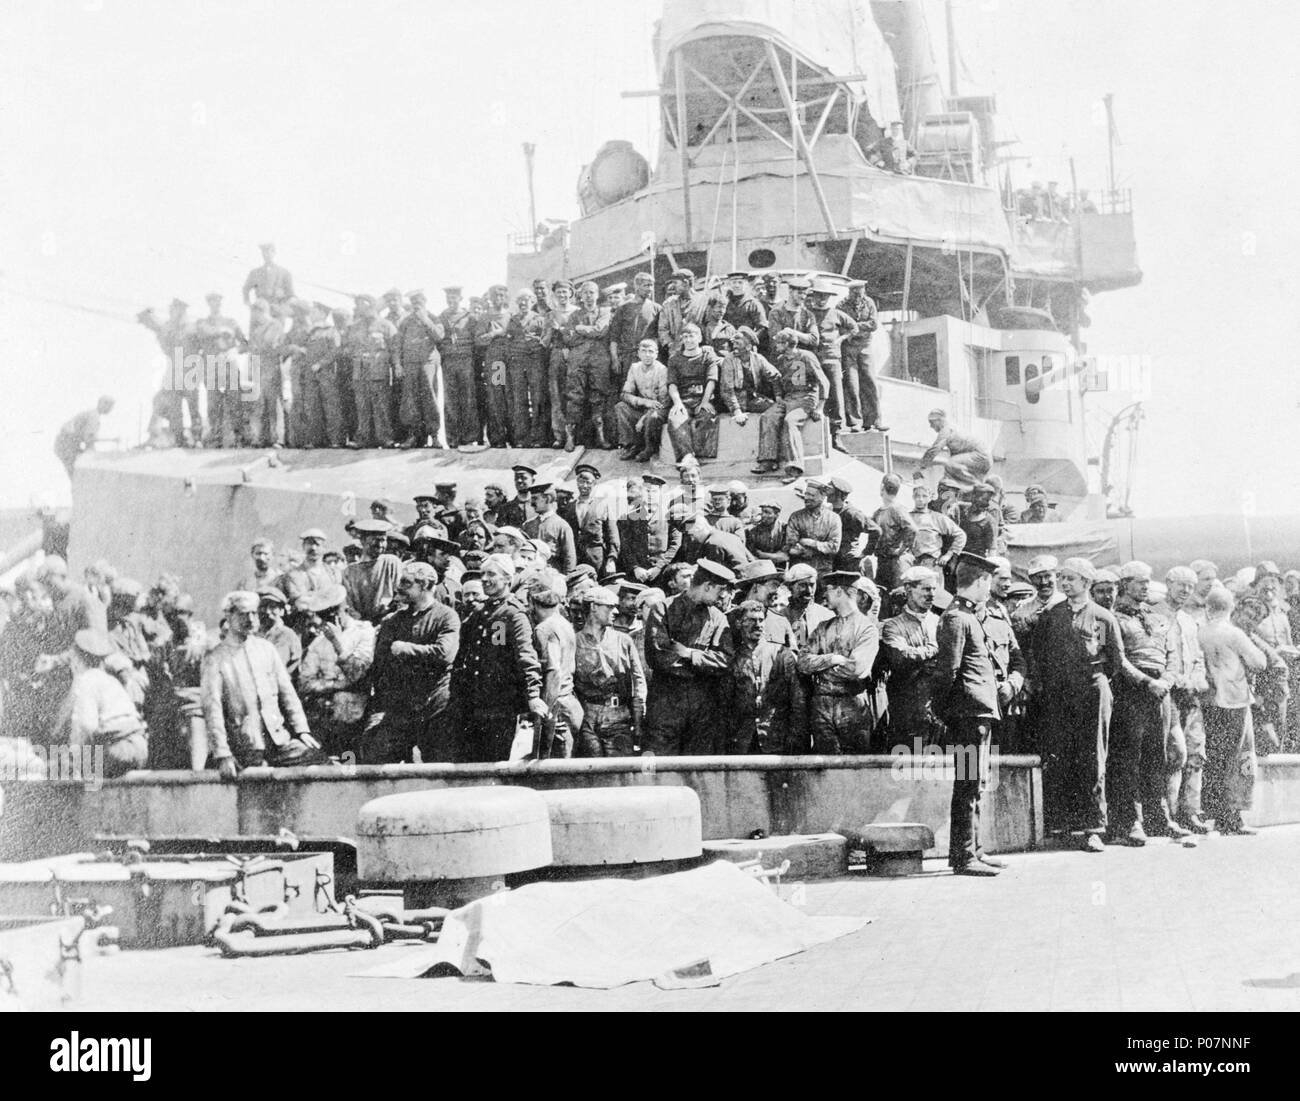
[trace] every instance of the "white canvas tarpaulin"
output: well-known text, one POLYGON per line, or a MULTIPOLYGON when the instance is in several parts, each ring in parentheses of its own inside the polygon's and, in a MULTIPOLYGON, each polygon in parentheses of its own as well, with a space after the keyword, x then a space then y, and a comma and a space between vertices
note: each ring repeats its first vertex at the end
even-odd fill
POLYGON ((438 964, 450 964, 465 975, 491 974, 495 981, 544 985, 564 984, 605 989, 648 979, 667 987, 705 984, 799 952, 863 928, 869 918, 812 917, 778 898, 772 888, 723 861, 689 871, 639 880, 605 879, 583 882, 540 883, 486 897, 447 916, 437 945, 408 950, 390 964, 365 971, 366 976, 419 976, 438 964))
POLYGON ((658 61, 662 72, 671 51, 699 38, 724 35, 761 37, 834 76, 864 75, 869 79, 848 85, 856 98, 865 98, 872 117, 884 124, 902 117, 899 108, 894 57, 864 0, 665 0, 664 14, 660 24, 658 61))

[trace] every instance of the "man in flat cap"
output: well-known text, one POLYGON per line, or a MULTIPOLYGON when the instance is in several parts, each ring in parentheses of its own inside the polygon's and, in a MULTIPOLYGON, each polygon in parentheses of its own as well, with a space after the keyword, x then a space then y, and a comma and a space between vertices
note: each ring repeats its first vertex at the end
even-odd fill
POLYGON ((546 447, 549 441, 548 370, 550 327, 548 316, 537 309, 537 301, 533 291, 525 290, 516 294, 515 307, 507 327, 506 368, 510 438, 514 447, 546 447))
POLYGON ((442 447, 439 439, 442 413, 437 399, 440 389, 441 356, 439 348, 446 336, 442 323, 429 312, 426 293, 419 288, 409 294, 410 310, 397 325, 395 344, 395 358, 400 371, 400 405, 401 420, 407 434, 401 446, 408 448, 431 446, 436 449, 442 447))
MULTIPOLYGON (((68 715, 69 745, 74 749, 101 747, 104 777, 113 778, 147 766, 148 750, 146 730, 135 704, 121 681, 104 668, 105 662, 114 656, 114 647, 108 636, 98 630, 84 629, 76 632, 69 653, 71 684, 62 712, 68 715)), ((92 778, 87 768, 86 779, 92 778)))
POLYGON ((402 572, 402 562, 397 556, 386 553, 387 537, 392 527, 388 522, 375 519, 357 520, 353 526, 362 541, 363 557, 359 562, 351 563, 345 568, 343 584, 348 593, 349 607, 362 619, 377 625, 391 609, 398 594, 398 587, 402 572))
POLYGON ((281 364, 286 338, 283 321, 264 300, 258 299, 251 306, 248 350, 251 362, 257 364, 256 386, 249 414, 249 441, 253 446, 279 448, 285 445, 285 415, 281 364))
POLYGON ((285 305, 294 295, 293 279, 289 270, 276 263, 276 245, 268 241, 259 245, 263 263, 250 271, 243 285, 241 295, 245 304, 251 306, 260 299, 274 306, 285 305))
POLYGON ((634 636, 613 626, 619 600, 610 589, 596 586, 587 593, 587 617, 575 639, 574 690, 583 710, 574 749, 575 757, 630 757, 641 742, 647 695, 647 683, 634 636))
POLYGON ((847 408, 850 420, 869 430, 887 431, 887 426, 881 422, 879 391, 875 380, 872 363, 872 335, 878 327, 876 302, 866 294, 865 280, 853 280, 848 283, 848 293, 838 308, 855 323, 855 331, 847 336, 843 345, 843 356, 847 408))
POLYGON ((946 726, 947 736, 954 749, 954 782, 950 809, 949 863, 955 875, 995 877, 1006 864, 984 854, 980 840, 980 799, 988 779, 989 755, 993 726, 1001 717, 997 679, 985 624, 986 608, 996 563, 966 551, 956 560, 956 597, 943 614, 938 628, 933 695, 936 711, 946 726))
POLYGON ((790 329, 774 333, 772 340, 779 379, 773 381, 776 402, 761 414, 757 462, 753 473, 771 473, 782 463, 787 471, 782 483, 789 484, 801 477, 805 468, 802 429, 806 420, 820 421, 829 386, 816 355, 797 345, 790 329))
POLYGON ((658 359, 658 323, 662 308, 654 299, 655 288, 653 275, 649 272, 638 272, 633 279, 633 295, 612 312, 609 336, 612 364, 611 393, 613 400, 607 414, 607 428, 614 423, 617 413, 613 410, 618 404, 620 393, 625 390, 629 371, 638 360, 640 345, 648 339, 654 346, 654 359, 658 359))
POLYGON ((203 658, 201 694, 209 744, 209 759, 225 780, 233 779, 241 768, 261 766, 283 767, 322 763, 327 761, 309 730, 304 711, 287 672, 272 643, 258 636, 259 600, 257 593, 238 591, 228 594, 221 605, 226 627, 225 637, 203 658))
POLYGON ((482 357, 482 381, 486 404, 483 410, 489 447, 505 447, 509 441, 508 383, 506 361, 510 342, 509 329, 512 316, 507 287, 497 284, 490 289, 488 303, 475 324, 474 342, 477 353, 482 357))
POLYGON ((666 360, 681 349, 683 328, 688 324, 703 325, 707 304, 707 295, 694 291, 695 274, 687 269, 677 269, 669 276, 666 289, 667 296, 658 320, 657 335, 662 351, 661 356, 666 360))
POLYGON ((474 385, 474 320, 470 311, 462 306, 463 288, 449 285, 444 291, 447 305, 436 320, 443 332, 439 347, 445 391, 447 443, 449 447, 475 446, 479 443, 480 425, 474 385))
POLYGON ((541 697, 542 677, 529 618, 511 593, 515 564, 505 555, 493 554, 484 561, 481 579, 486 601, 462 623, 460 647, 452 673, 451 693, 454 728, 462 739, 458 759, 469 763, 508 760, 520 717, 532 715, 534 723, 549 716, 549 709, 541 697))
POLYGON ((819 341, 816 352, 829 384, 828 413, 833 437, 842 428, 850 432, 862 431, 860 420, 855 416, 850 416, 845 401, 845 372, 842 348, 844 341, 856 332, 856 323, 833 304, 839 288, 826 278, 819 278, 813 282, 808 295, 808 307, 818 326, 819 341))
POLYGON ((927 567, 916 565, 905 569, 900 578, 906 602, 899 614, 884 620, 881 626, 881 642, 884 667, 888 674, 887 686, 889 725, 888 743, 891 748, 904 747, 915 752, 936 740, 941 731, 933 705, 933 689, 936 673, 939 617, 934 610, 935 595, 942 588, 938 574, 927 567))
POLYGON ((991 458, 988 448, 978 440, 951 427, 946 410, 936 408, 930 412, 928 419, 930 426, 936 433, 936 438, 923 454, 919 462, 920 469, 924 471, 946 451, 949 457, 944 464, 944 475, 965 488, 983 479, 991 470, 991 458))
POLYGON ((714 754, 723 749, 723 735, 718 720, 718 689, 727 672, 733 649, 726 618, 718 607, 727 588, 736 580, 733 571, 708 559, 699 560, 689 588, 671 601, 651 607, 646 626, 646 654, 654 674, 648 700, 644 750, 658 756, 714 754))
POLYGON ((598 498, 593 491, 601 476, 600 470, 592 464, 584 463, 575 467, 574 472, 578 493, 573 505, 573 516, 577 561, 590 563, 597 571, 598 578, 613 572, 618 558, 620 547, 618 526, 609 498, 598 498))
POLYGON ((306 439, 298 443, 299 447, 344 447, 345 439, 340 385, 338 379, 338 366, 343 341, 340 333, 334 327, 330 311, 323 303, 314 303, 310 316, 310 326, 301 358, 303 366, 300 372, 306 439))
POLYGON ((583 723, 583 708, 575 694, 575 660, 576 638, 574 625, 560 613, 564 584, 549 584, 538 576, 526 585, 524 592, 533 624, 533 642, 541 665, 542 697, 550 712, 541 721, 540 737, 536 745, 536 759, 567 758, 576 755, 576 740, 583 723))
POLYGON ((372 624, 356 619, 348 612, 346 589, 336 584, 308 594, 300 604, 301 613, 312 638, 304 651, 299 672, 298 690, 310 725, 326 752, 334 755, 357 750, 369 693, 368 676, 374 657, 376 631, 372 624))
MULTIPOLYGON (((611 446, 605 432, 605 414, 611 391, 610 310, 597 304, 598 287, 588 280, 578 290, 579 307, 569 318, 561 334, 568 351, 565 450, 574 450, 579 431, 584 424, 590 425, 592 445, 607 450, 611 446)), ((609 425, 612 439, 614 426, 609 425)))
POLYGON ((836 475, 826 481, 826 500, 832 511, 839 517, 841 524, 841 542, 834 559, 833 566, 837 570, 862 574, 864 559, 873 552, 881 533, 879 526, 861 509, 850 503, 849 498, 853 490, 852 484, 842 476, 836 475))
POLYGON ((548 402, 550 410, 550 447, 561 448, 565 446, 567 424, 566 411, 569 353, 567 338, 569 322, 578 307, 574 300, 574 286, 568 279, 560 279, 551 284, 552 302, 546 316, 550 327, 548 369, 548 402))
POLYGON ((373 296, 363 294, 355 297, 355 319, 346 334, 345 343, 352 361, 358 420, 357 445, 362 448, 388 447, 394 443, 390 414, 396 338, 396 328, 391 322, 377 315, 373 296))
POLYGON ((303 651, 302 641, 296 632, 285 624, 287 601, 281 589, 268 586, 258 591, 260 627, 258 633, 272 643, 293 681, 297 678, 303 651))
POLYGON ((765 559, 771 561, 783 570, 787 562, 785 551, 785 525, 781 520, 781 507, 778 501, 763 501, 757 507, 758 518, 746 528, 745 539, 747 548, 756 559, 765 559))
POLYGON ((745 326, 738 330, 731 351, 724 356, 720 367, 719 394, 724 407, 736 423, 743 426, 751 415, 760 415, 772 406, 776 398, 776 387, 780 379, 778 371, 758 350, 760 341, 758 330, 745 326))
POLYGON ((577 561, 573 528, 555 514, 556 493, 552 484, 533 484, 529 490, 531 507, 534 513, 533 517, 525 522, 522 530, 528 538, 545 540, 554 548, 553 567, 564 575, 573 569, 577 561))
POLYGON ((1168 622, 1147 607, 1152 570, 1145 562, 1132 561, 1119 568, 1119 591, 1114 611, 1126 657, 1146 679, 1136 684, 1121 678, 1113 682, 1114 708, 1107 762, 1107 797, 1111 833, 1137 837, 1158 836, 1187 837, 1189 832, 1173 820, 1187 752, 1180 728, 1174 726, 1169 693, 1175 677, 1170 670, 1168 622))
POLYGON ((434 592, 438 579, 434 567, 422 562, 406 562, 401 568, 399 585, 403 604, 378 626, 371 675, 373 691, 360 744, 362 763, 387 763, 410 761, 417 745, 423 762, 449 762, 455 759, 455 747, 447 719, 452 666, 459 649, 460 620, 454 609, 438 600, 434 592))
POLYGON ((791 562, 807 562, 821 576, 832 570, 835 557, 839 552, 842 544, 842 526, 840 518, 826 503, 827 484, 817 479, 809 479, 805 482, 804 507, 792 513, 786 525, 786 555, 791 562))
MULTIPOLYGON (((1073 557, 1060 564, 1057 576, 1064 599, 1042 612, 1033 628, 1028 655, 1030 678, 1038 703, 1038 746, 1043 761, 1044 821, 1049 832, 1068 835, 1082 830, 1084 851, 1103 852, 1102 836, 1109 829, 1105 781, 1113 702, 1112 680, 1123 677, 1139 688, 1150 679, 1133 668, 1125 656, 1115 616, 1091 600, 1090 589, 1096 570, 1086 558, 1073 557)), ((1118 843, 1140 845, 1145 841, 1135 834, 1117 836, 1118 843)))
POLYGON ((1190 601, 1197 582, 1197 574, 1187 566, 1175 566, 1165 574, 1166 601, 1155 609, 1164 615, 1168 623, 1169 655, 1169 670, 1173 678, 1170 696, 1173 709, 1173 720, 1182 734, 1186 760, 1174 808, 1178 823, 1196 834, 1208 833, 1201 809, 1202 775, 1206 759, 1206 747, 1202 700, 1210 691, 1205 656, 1199 641, 1199 619, 1193 612, 1190 601))
POLYGON ((669 524, 662 497, 665 484, 661 477, 649 473, 640 479, 628 478, 626 485, 627 508, 617 520, 619 543, 617 566, 619 571, 641 583, 654 584, 659 580, 665 568, 677 558, 682 538, 681 530, 669 524))
POLYGON ((809 722, 812 752, 824 754, 867 754, 874 723, 870 678, 879 647, 879 634, 876 621, 860 612, 854 585, 862 576, 855 572, 829 572, 824 578, 826 602, 834 616, 813 629, 806 646, 800 649, 797 665, 800 674, 811 679, 809 722))
POLYGON ((814 599, 818 585, 818 576, 814 568, 806 563, 795 563, 785 570, 783 580, 790 593, 789 600, 782 613, 791 623, 796 649, 801 650, 806 647, 813 631, 822 623, 832 617, 833 613, 814 599))
POLYGON ((297 609, 302 599, 310 593, 326 588, 336 582, 322 559, 327 539, 325 532, 317 527, 303 530, 300 536, 302 551, 302 559, 283 573, 275 583, 284 593, 291 607, 297 609))
POLYGON ((734 535, 744 541, 744 524, 730 512, 730 491, 726 483, 720 482, 707 486, 706 491, 708 499, 703 511, 710 526, 719 531, 734 535))
POLYGON ((1049 507, 1048 499, 1044 488, 1037 484, 1032 484, 1026 487, 1024 494, 1026 502, 1026 507, 1019 515, 1019 523, 1057 523, 1062 522, 1062 517, 1056 509, 1049 507))

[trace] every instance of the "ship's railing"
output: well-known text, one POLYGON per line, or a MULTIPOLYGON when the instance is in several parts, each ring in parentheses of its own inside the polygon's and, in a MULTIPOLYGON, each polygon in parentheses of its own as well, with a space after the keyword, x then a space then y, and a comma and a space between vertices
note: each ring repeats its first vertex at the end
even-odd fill
POLYGON ((509 234, 507 238, 507 247, 509 252, 533 252, 537 250, 537 237, 532 234, 509 234))
POLYGON ((1101 192, 1097 201, 1098 211, 1104 214, 1132 214, 1133 210, 1132 195, 1131 189, 1117 189, 1113 191, 1101 192))

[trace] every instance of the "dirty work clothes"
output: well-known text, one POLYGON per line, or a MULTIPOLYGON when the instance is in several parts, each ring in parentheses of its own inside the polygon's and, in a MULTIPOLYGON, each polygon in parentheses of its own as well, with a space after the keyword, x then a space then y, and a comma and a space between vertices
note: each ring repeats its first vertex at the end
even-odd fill
POLYGON ((357 319, 348 329, 345 342, 353 364, 354 390, 358 415, 357 444, 365 448, 383 447, 393 442, 390 414, 391 393, 392 351, 397 331, 391 323, 381 318, 357 319))
POLYGON ((546 315, 550 328, 548 366, 548 398, 550 409, 550 427, 552 442, 563 441, 567 425, 566 414, 566 403, 568 388, 568 372, 569 354, 565 334, 571 318, 578 308, 571 305, 562 310, 558 307, 552 308, 546 315))
POLYGON ((598 638, 592 630, 579 632, 576 643, 574 685, 576 694, 583 710, 583 718, 575 746, 575 757, 632 756, 636 716, 644 714, 647 694, 646 680, 634 639, 631 635, 608 627, 598 638))
POLYGON ((991 458, 987 449, 977 440, 959 433, 948 425, 939 430, 935 440, 923 454, 919 463, 921 471, 927 469, 943 451, 948 451, 949 458, 945 465, 945 475, 965 487, 981 481, 991 470, 991 458))
POLYGON ((475 391, 474 368, 474 318, 468 310, 448 308, 438 315, 438 323, 443 329, 444 335, 439 345, 443 373, 447 444, 450 448, 477 442, 481 430, 475 391))
POLYGON ((523 314, 516 313, 512 316, 507 329, 506 368, 507 402, 511 442, 515 447, 545 447, 549 442, 547 376, 549 329, 549 318, 533 310, 523 314))
POLYGON ((889 677, 887 684, 890 746, 913 748, 917 738, 924 745, 935 741, 943 729, 934 712, 933 691, 937 667, 939 618, 932 610, 919 615, 907 607, 900 614, 884 621, 881 626, 881 656, 889 677))
POLYGON ((339 333, 331 324, 314 327, 309 334, 303 357, 302 383, 306 429, 306 446, 340 448, 345 444, 340 395, 337 374, 337 367, 342 341, 339 333))
POLYGON ((812 310, 813 316, 817 321, 819 333, 819 343, 817 354, 828 383, 827 413, 834 432, 843 424, 854 428, 861 423, 847 415, 845 403, 844 364, 841 352, 842 345, 846 338, 856 332, 856 323, 837 308, 832 307, 824 310, 812 310))
POLYGON ((819 406, 827 391, 828 383, 816 356, 802 349, 794 349, 779 357, 776 366, 780 378, 772 383, 777 400, 760 417, 758 458, 760 462, 781 463, 787 467, 801 472, 804 468, 804 455, 801 431, 803 425, 819 406))
POLYGON ((675 427, 669 415, 669 433, 678 462, 691 453, 698 459, 716 458, 718 439, 717 416, 710 401, 705 401, 706 392, 716 388, 719 377, 720 361, 712 348, 702 347, 693 356, 680 351, 669 357, 667 378, 670 394, 674 387, 689 416, 688 420, 675 427))
POLYGON ((880 422, 880 406, 879 393, 873 371, 871 352, 871 334, 878 328, 876 303, 869 296, 853 294, 839 304, 839 309, 854 322, 856 331, 845 339, 842 349, 848 420, 852 424, 859 424, 869 429, 880 422))
POLYGON ((763 639, 754 647, 740 644, 730 664, 723 698, 726 733, 725 751, 729 754, 808 753, 808 746, 804 700, 796 670, 794 653, 788 648, 763 639))
POLYGON ((658 755, 699 755, 722 752, 724 738, 718 715, 720 677, 725 677, 732 650, 730 634, 725 616, 716 608, 694 603, 686 593, 651 608, 646 625, 646 654, 654 673, 647 708, 645 749, 658 755), (682 646, 686 654, 679 655, 674 644, 682 646))
POLYGON ((603 432, 605 413, 611 390, 611 363, 609 346, 610 312, 607 308, 595 307, 591 309, 579 308, 570 316, 562 333, 568 352, 566 391, 566 425, 575 433, 586 423, 603 432))
POLYGON ((418 313, 412 312, 401 321, 397 328, 396 354, 401 370, 399 411, 402 424, 409 437, 413 437, 417 446, 422 446, 429 437, 436 446, 441 428, 441 411, 438 400, 441 359, 439 348, 444 332, 439 322, 426 312, 418 313))
POLYGON ((857 611, 826 620, 815 629, 797 659, 798 673, 811 679, 812 704, 809 719, 813 753, 867 753, 873 724, 869 680, 879 647, 879 632, 875 621, 857 611), (839 657, 851 659, 848 665, 838 664, 839 657))

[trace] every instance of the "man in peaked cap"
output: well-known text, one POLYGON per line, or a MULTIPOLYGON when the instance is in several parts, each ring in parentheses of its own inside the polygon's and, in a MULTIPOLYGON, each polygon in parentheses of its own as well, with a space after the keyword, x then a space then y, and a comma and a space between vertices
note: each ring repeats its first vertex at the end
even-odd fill
POLYGON ((1011 621, 1021 647, 1028 661, 1034 624, 1047 610, 1065 599, 1057 586, 1058 559, 1050 555, 1039 555, 1030 559, 1027 570, 1030 582, 1035 587, 1035 596, 1023 603, 1011 613, 1011 621))
POLYGON ((854 487, 844 477, 836 475, 827 480, 826 500, 832 511, 839 517, 841 524, 841 541, 833 562, 834 569, 859 573, 863 568, 864 558, 873 552, 881 531, 879 525, 861 509, 848 501, 854 487))
POLYGON ((805 480, 804 507, 792 513, 786 524, 786 542, 785 551, 789 560, 807 562, 821 575, 830 571, 841 548, 843 532, 840 516, 824 502, 828 484, 814 477, 805 480))
POLYGON ((575 640, 574 690, 581 704, 582 718, 578 728, 574 755, 580 757, 631 757, 640 741, 647 694, 646 680, 634 633, 615 625, 619 601, 611 589, 594 586, 587 593, 587 617, 575 640))
POLYGON ((609 498, 599 498, 594 493, 595 485, 601 477, 600 469, 588 463, 577 465, 574 471, 577 493, 569 519, 574 531, 577 560, 588 562, 596 568, 598 575, 603 576, 615 570, 620 550, 620 538, 617 520, 609 498))
POLYGON ((735 582, 735 574, 726 567, 706 559, 699 560, 689 588, 671 601, 651 608, 646 625, 646 655, 654 672, 647 707, 645 751, 657 755, 693 755, 718 753, 722 747, 722 736, 718 720, 718 689, 727 672, 733 649, 726 618, 718 607, 727 588, 735 582))
POLYGON ((937 711, 954 746, 954 779, 950 815, 949 863, 955 875, 996 876, 1006 864, 984 854, 979 837, 980 798, 986 782, 993 724, 1001 718, 997 679, 985 625, 987 604, 997 563, 975 553, 963 552, 956 562, 956 595, 939 623, 933 695, 937 711))
POLYGON ((530 504, 530 488, 538 475, 536 470, 524 464, 516 464, 512 468, 516 496, 497 509, 495 522, 497 526, 510 526, 522 529, 533 514, 530 504))
POLYGON ((363 558, 345 567, 343 583, 348 594, 349 606, 360 618, 378 624, 391 609, 396 598, 403 562, 396 556, 386 552, 387 537, 392 526, 384 520, 365 519, 354 522, 354 529, 362 541, 363 558))
POLYGON ((936 570, 915 565, 903 570, 900 580, 905 602, 898 614, 884 620, 881 626, 881 642, 884 666, 888 673, 889 741, 891 748, 904 747, 917 752, 927 744, 936 741, 940 731, 934 709, 933 690, 938 649, 937 637, 939 617, 934 608, 936 595, 943 590, 936 570))

